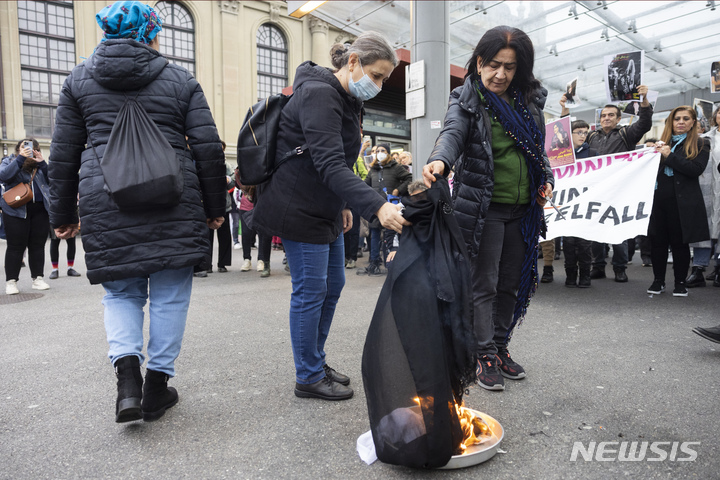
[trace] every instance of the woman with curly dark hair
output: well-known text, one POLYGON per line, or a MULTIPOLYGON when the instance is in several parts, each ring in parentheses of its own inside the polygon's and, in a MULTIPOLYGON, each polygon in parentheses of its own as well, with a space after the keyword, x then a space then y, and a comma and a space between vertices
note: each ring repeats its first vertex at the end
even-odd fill
POLYGON ((429 186, 436 174, 447 175, 454 166, 456 172, 453 195, 455 212, 470 254, 472 271, 475 332, 478 342, 477 380, 480 386, 490 390, 504 390, 504 378, 523 379, 527 373, 508 354, 508 344, 515 326, 523 318, 537 283, 537 258, 538 238, 543 227, 542 207, 552 194, 554 179, 544 149, 544 119, 542 110, 548 93, 533 75, 534 51, 530 38, 520 29, 500 25, 487 31, 479 41, 468 63, 465 84, 452 92, 443 128, 422 174, 429 186))

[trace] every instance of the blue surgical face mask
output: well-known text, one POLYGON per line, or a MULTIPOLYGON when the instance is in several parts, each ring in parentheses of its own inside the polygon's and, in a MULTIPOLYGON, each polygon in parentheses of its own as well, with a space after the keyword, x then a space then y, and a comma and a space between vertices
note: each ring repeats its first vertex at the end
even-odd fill
POLYGON ((363 76, 358 82, 354 82, 351 73, 348 78, 348 83, 349 93, 356 98, 362 101, 370 100, 380 93, 381 89, 377 84, 373 82, 367 74, 365 74, 359 61, 358 60, 363 76))

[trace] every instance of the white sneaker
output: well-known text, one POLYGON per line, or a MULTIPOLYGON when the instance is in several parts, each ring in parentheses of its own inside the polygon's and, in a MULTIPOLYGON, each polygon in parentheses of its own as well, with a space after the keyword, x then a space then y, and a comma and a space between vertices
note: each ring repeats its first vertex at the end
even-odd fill
POLYGON ((47 290, 51 287, 44 281, 42 276, 39 276, 35 278, 34 277, 32 285, 32 289, 39 290, 47 290))
POLYGON ((17 281, 15 280, 10 280, 6 282, 6 294, 9 295, 19 294, 20 293, 18 288, 17 287, 17 281))
POLYGON ((233 249, 238 250, 242 248, 241 244, 239 243, 235 243, 233 247, 233 249))
POLYGON ((245 272, 246 271, 250 271, 252 267, 250 259, 245 259, 242 266, 240 270, 241 271, 245 272))
POLYGON ((257 264, 257 268, 255 269, 259 272, 262 272, 265 268, 264 261, 260 260, 258 260, 257 264))

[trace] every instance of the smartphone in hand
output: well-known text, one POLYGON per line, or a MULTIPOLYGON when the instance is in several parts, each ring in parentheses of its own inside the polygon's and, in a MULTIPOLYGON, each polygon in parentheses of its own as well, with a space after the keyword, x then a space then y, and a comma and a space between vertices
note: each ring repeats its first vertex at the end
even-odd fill
POLYGON ((32 141, 26 140, 25 140, 22 145, 23 148, 26 148, 30 150, 30 158, 34 158, 33 143, 32 141))

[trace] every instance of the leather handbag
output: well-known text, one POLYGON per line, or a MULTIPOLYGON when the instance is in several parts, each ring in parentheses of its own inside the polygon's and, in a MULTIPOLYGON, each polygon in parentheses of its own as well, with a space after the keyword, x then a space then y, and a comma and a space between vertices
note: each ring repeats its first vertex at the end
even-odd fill
POLYGON ((33 200, 32 184, 37 170, 36 168, 33 173, 29 184, 22 182, 15 186, 9 189, 3 194, 3 198, 10 208, 17 208, 26 204, 33 200))

